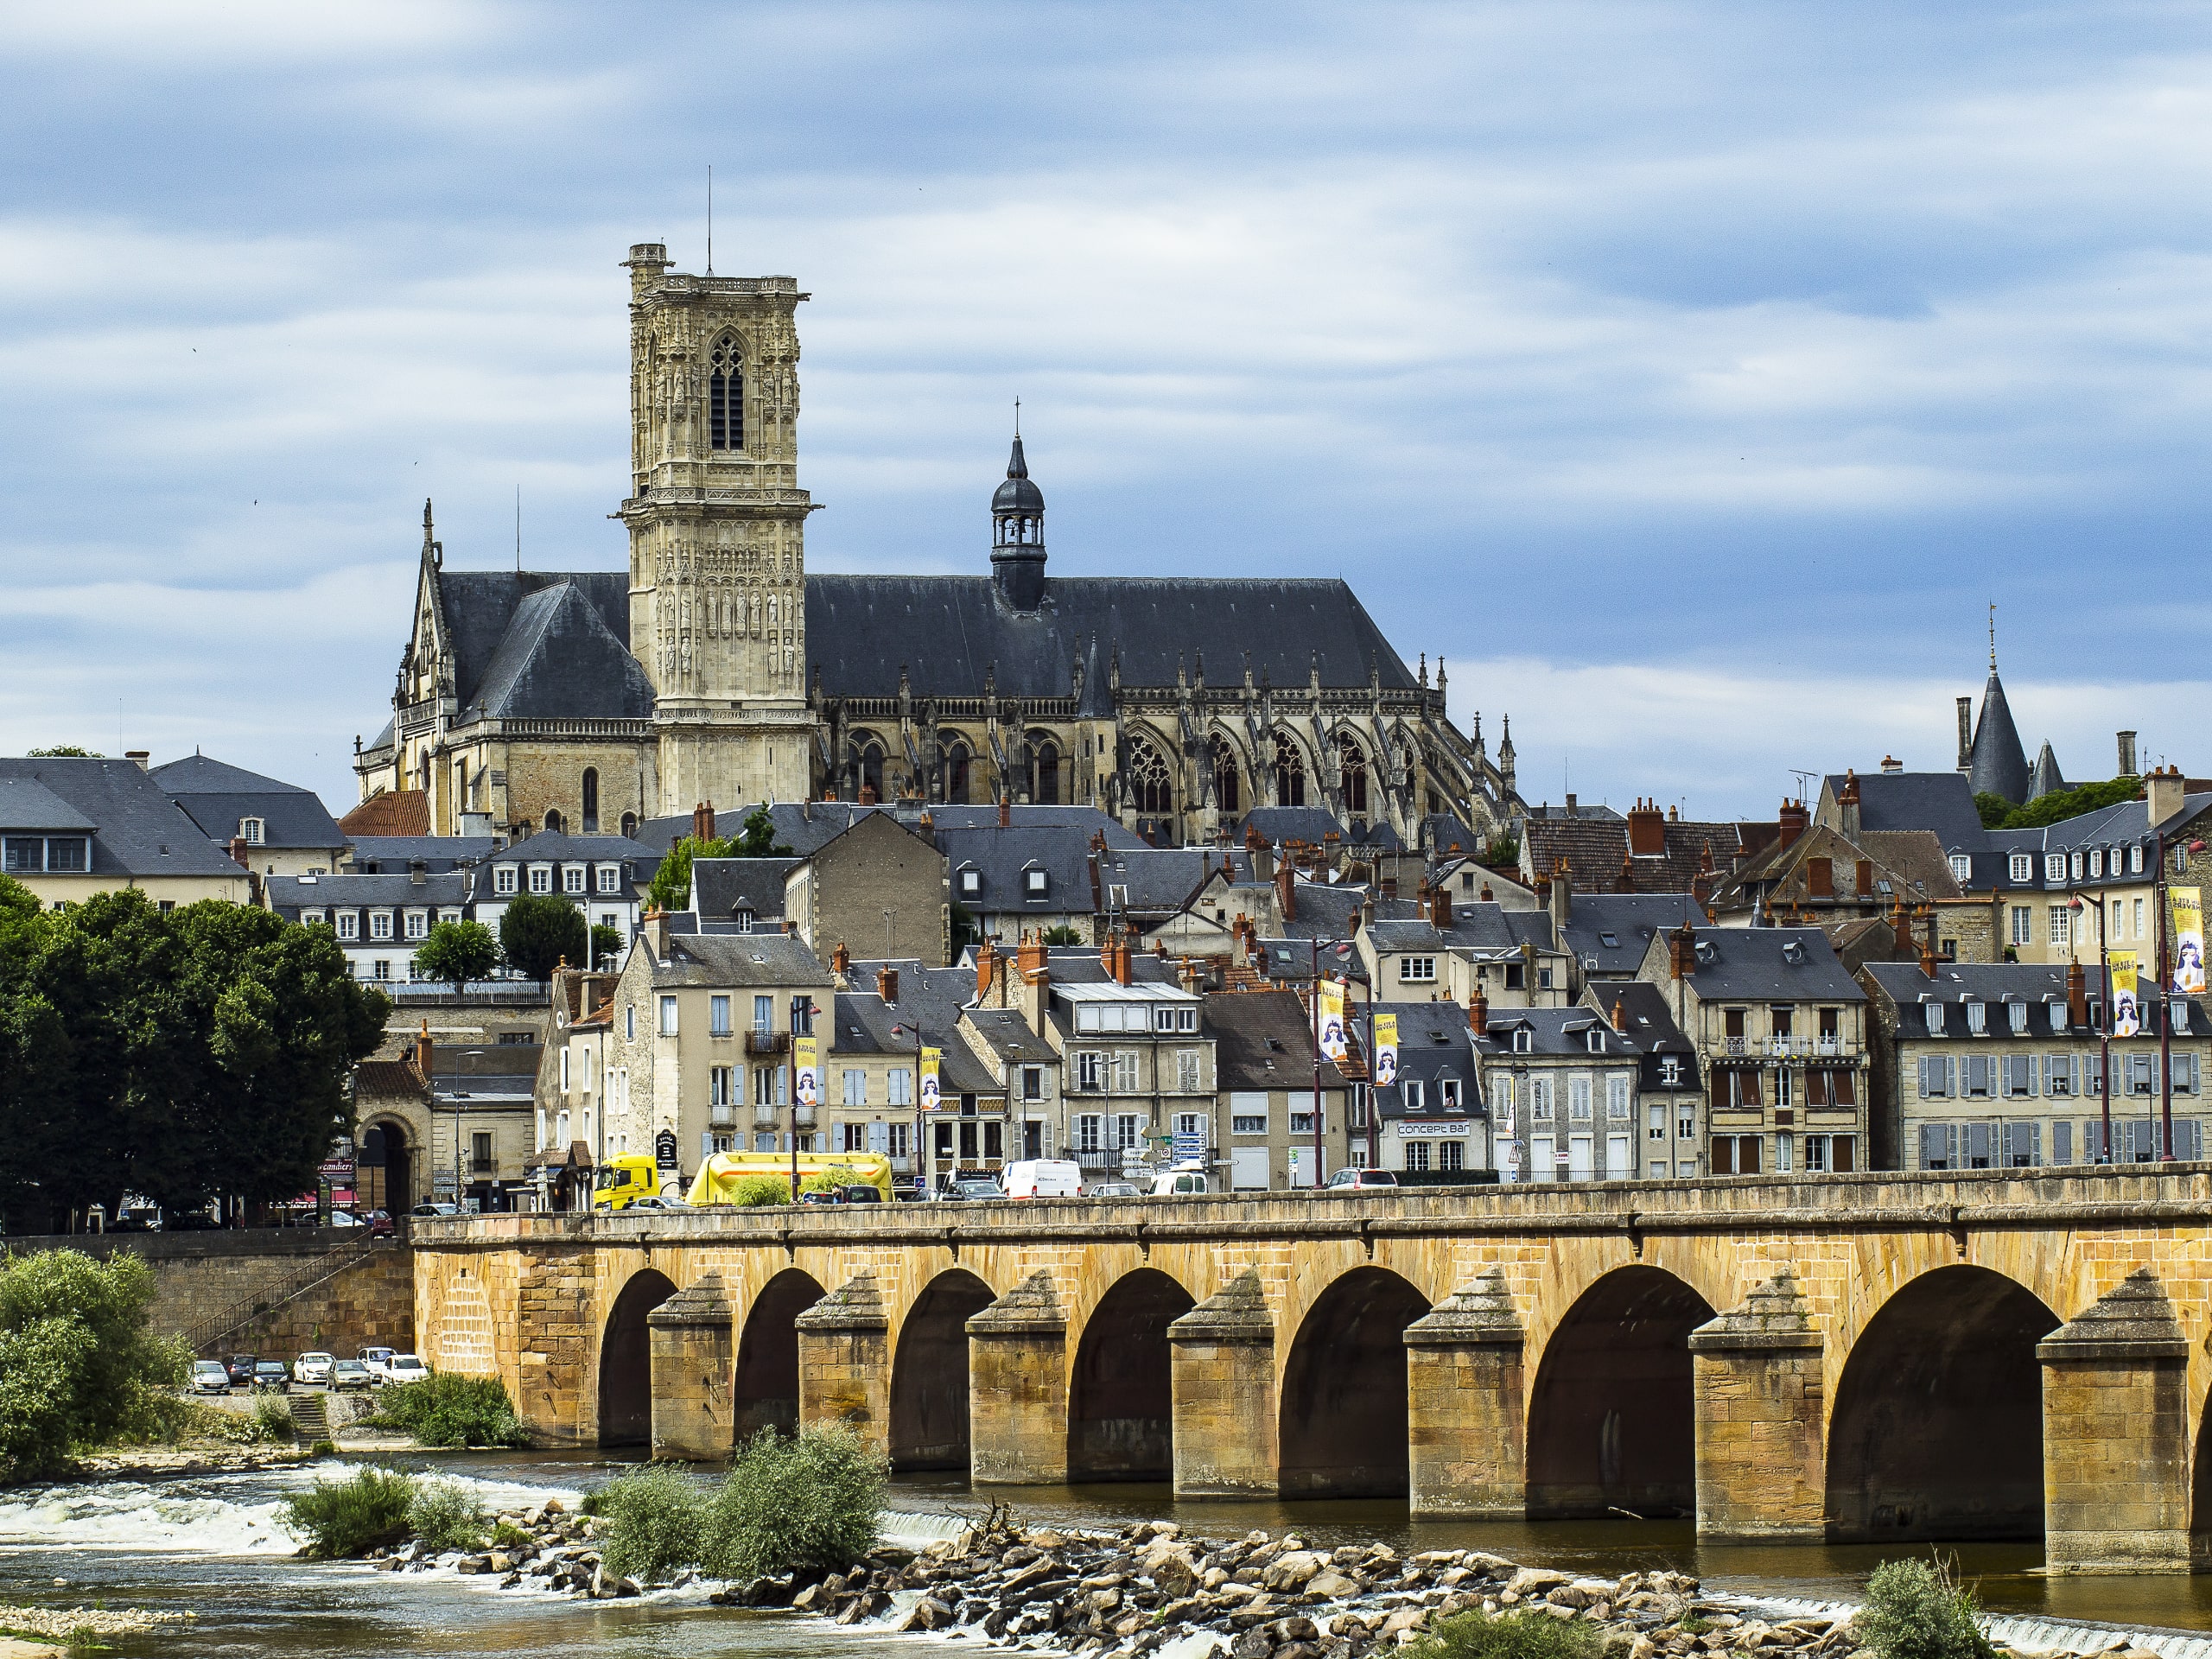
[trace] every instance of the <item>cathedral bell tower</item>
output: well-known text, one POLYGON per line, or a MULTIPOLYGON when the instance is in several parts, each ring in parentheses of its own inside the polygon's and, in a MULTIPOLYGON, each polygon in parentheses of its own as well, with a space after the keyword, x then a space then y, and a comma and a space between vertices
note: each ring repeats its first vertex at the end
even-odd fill
POLYGON ((804 521, 814 506, 797 480, 797 304, 806 298, 790 276, 721 277, 672 273, 664 245, 645 244, 630 249, 632 491, 618 514, 630 532, 630 646, 654 686, 662 815, 687 812, 699 801, 803 800, 810 793, 810 720, 805 696, 804 521))
POLYGON ((1039 487, 1029 477, 1021 439, 1018 434, 1014 438, 1006 481, 998 486, 993 499, 994 544, 991 560, 995 582, 1002 602, 1018 612, 1034 612, 1039 608, 1044 592, 1046 556, 1043 537, 1044 499, 1039 487))

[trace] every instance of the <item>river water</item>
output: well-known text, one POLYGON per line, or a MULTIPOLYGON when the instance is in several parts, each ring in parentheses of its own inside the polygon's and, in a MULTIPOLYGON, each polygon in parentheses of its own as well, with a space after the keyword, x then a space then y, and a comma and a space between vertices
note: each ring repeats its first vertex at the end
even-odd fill
MULTIPOLYGON (((333 1459, 312 1467, 163 1483, 50 1488, 0 1494, 0 1602, 68 1607, 94 1604, 192 1611, 195 1622, 116 1643, 121 1656, 282 1655, 289 1659, 401 1659, 404 1656, 510 1655, 581 1659, 588 1656, 763 1656, 765 1659, 883 1659, 920 1651, 924 1639, 838 1627, 800 1616, 709 1607, 699 1589, 598 1604, 499 1588, 490 1577, 378 1573, 359 1565, 300 1562, 277 1516, 283 1497, 342 1465, 333 1459)), ((1865 1547, 1700 1547, 1689 1522, 1409 1522, 1402 1503, 1358 1501, 1175 1503, 1164 1486, 1114 1485, 1001 1491, 1025 1522, 1096 1527, 1170 1517, 1205 1535, 1294 1529, 1319 1545, 1381 1540, 1402 1548, 1483 1548, 1519 1560, 1604 1574, 1667 1567, 1698 1574, 1712 1590, 1826 1603, 1853 1601, 1872 1567, 1904 1550, 1865 1547)), ((1953 1552, 1993 1612, 2136 1630, 2212 1632, 2212 1578, 2044 1579, 2037 1546, 1961 1546, 1953 1552)), ((554 1493, 571 1500, 617 1470, 600 1453, 525 1452, 438 1457, 436 1468, 483 1484, 487 1503, 513 1507, 554 1493)), ((889 1497, 895 1531, 943 1536, 983 1503, 960 1477, 901 1477, 889 1497)), ((2174 1659, 2208 1659, 2212 1643, 2160 1642, 2174 1659)), ((2033 1629, 2013 1629, 2012 1639, 2040 1647, 2033 1629)))

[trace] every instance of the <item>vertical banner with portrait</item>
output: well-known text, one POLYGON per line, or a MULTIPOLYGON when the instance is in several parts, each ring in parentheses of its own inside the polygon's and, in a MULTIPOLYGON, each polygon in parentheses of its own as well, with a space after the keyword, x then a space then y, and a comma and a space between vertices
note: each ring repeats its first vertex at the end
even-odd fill
POLYGON ((2112 1035, 2127 1038, 2139 1034, 2138 956, 2133 951, 2115 951, 2109 953, 2112 1035))
POLYGON ((796 1037, 793 1041, 796 1100, 799 1105, 811 1109, 819 1103, 818 1039, 809 1035, 796 1037))
POLYGON ((1397 1083, 1399 1066, 1399 1044, 1396 1016, 1382 1014, 1375 1017, 1372 1023, 1375 1055, 1372 1082, 1376 1089, 1394 1087, 1397 1083))
POLYGON ((1344 1001, 1342 984, 1333 980, 1322 979, 1316 987, 1319 1023, 1319 1046, 1322 1053, 1332 1061, 1342 1060, 1348 1052, 1344 1027, 1344 1001))
POLYGON ((920 1066, 920 1108, 925 1112, 938 1110, 940 1104, 940 1066, 942 1049, 925 1046, 921 1050, 920 1066))
POLYGON ((2206 990, 2202 891, 2199 887, 2170 887, 2175 952, 2172 989, 2188 995, 2201 994, 2206 990))

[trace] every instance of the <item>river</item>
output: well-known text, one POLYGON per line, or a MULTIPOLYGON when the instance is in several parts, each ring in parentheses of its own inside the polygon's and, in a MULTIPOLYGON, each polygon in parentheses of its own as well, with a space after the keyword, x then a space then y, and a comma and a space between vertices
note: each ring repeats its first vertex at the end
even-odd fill
MULTIPOLYGON (((299 1562, 276 1516, 283 1498, 338 1463, 194 1480, 51 1488, 0 1494, 0 1601, 63 1607, 98 1604, 193 1611, 194 1623, 117 1642, 121 1656, 284 1655, 289 1659, 394 1659, 410 1655, 652 1656, 764 1655, 779 1659, 880 1659, 916 1653, 920 1639, 837 1627, 803 1617, 709 1607, 697 1590, 594 1605, 528 1592, 501 1592, 490 1577, 378 1573, 359 1565, 299 1562)), ((1167 1517, 1205 1535, 1294 1529, 1317 1544, 1382 1540, 1402 1548, 1480 1548, 1523 1561, 1607 1574, 1665 1566, 1699 1575, 1713 1590, 1827 1602, 1853 1600, 1871 1567, 1902 1550, 1863 1547, 1700 1547, 1689 1522, 1409 1522, 1402 1503, 1357 1501, 1175 1503, 1163 1485, 1002 1490, 1024 1522, 1099 1527, 1167 1517)), ((2024 1546, 1961 1546, 1954 1552, 1992 1611, 2128 1629, 2212 1632, 2212 1578, 2044 1579, 2037 1547, 2024 1546)), ((526 1452, 438 1457, 435 1467, 483 1484, 491 1505, 576 1493, 601 1483, 615 1468, 600 1453, 526 1452)), ((888 1506, 928 1518, 981 1509, 961 1476, 897 1478, 888 1506)), ((2196 1643, 2158 1643, 2180 1659, 2199 1659, 2196 1643)), ((926 1518, 900 1525, 946 1532, 946 1522, 926 1518)))

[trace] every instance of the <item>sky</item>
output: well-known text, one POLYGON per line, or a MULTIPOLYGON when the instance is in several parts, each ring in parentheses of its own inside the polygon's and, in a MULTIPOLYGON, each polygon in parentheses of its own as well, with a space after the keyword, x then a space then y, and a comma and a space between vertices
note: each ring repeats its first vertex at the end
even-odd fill
POLYGON ((353 802, 352 747, 388 719, 428 496, 453 568, 511 563, 541 569, 620 569, 626 471, 626 247, 661 239, 683 270, 705 265, 709 164, 717 273, 795 275, 803 289, 801 461, 813 569, 981 572, 1016 397, 1056 573, 1344 575, 1406 657, 1447 662, 1454 720, 1514 734, 1522 794, 1770 817, 1800 772, 1953 764, 1955 696, 1981 689, 1993 602, 2008 698, 2031 752, 2048 736, 2069 779, 2110 775, 2115 729, 2201 774, 2212 369, 2212 11, 2201 5, 1903 3, 1080 4, 188 4, 0 5, 0 753, 53 743, 216 755, 353 802))

